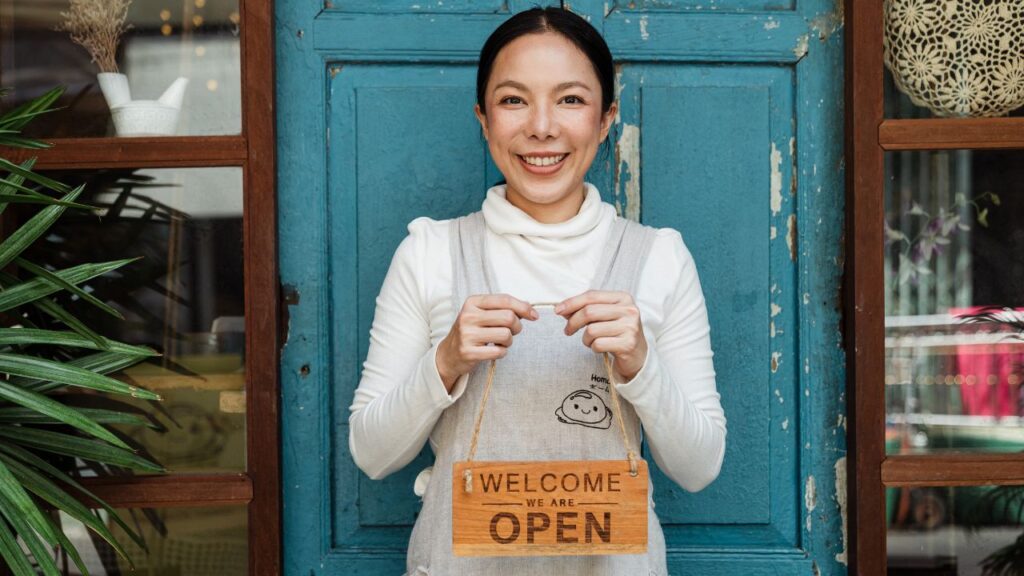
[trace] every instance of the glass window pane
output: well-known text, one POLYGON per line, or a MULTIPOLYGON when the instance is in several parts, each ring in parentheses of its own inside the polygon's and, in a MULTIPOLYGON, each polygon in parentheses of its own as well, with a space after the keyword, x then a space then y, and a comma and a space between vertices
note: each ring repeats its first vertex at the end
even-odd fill
POLYGON ((890 576, 915 575, 944 575, 1021 574, 1020 558, 1024 556, 1024 486, 978 486, 974 487, 943 487, 891 488, 887 490, 887 572, 890 576))
POLYGON ((1024 116, 1024 18, 1024 2, 1005 0, 986 2, 971 0, 885 0, 883 41, 885 65, 886 118, 965 117, 1024 116))
POLYGON ((927 151, 887 153, 885 170, 886 234, 885 268, 887 447, 889 454, 954 450, 1003 452, 1024 450, 1022 383, 1024 379, 1024 200, 1016 185, 1024 179, 1020 152, 927 151))
POLYGON ((59 85, 67 87, 58 105, 66 108, 40 117, 29 124, 25 134, 40 137, 91 137, 98 136, 239 134, 241 127, 239 16, 238 0, 185 0, 177 3, 151 0, 74 0, 89 14, 127 3, 125 30, 114 53, 117 70, 126 77, 127 91, 116 87, 113 79, 104 93, 99 83, 100 61, 91 62, 91 53, 72 40, 68 32, 56 29, 68 22, 61 14, 71 14, 74 8, 67 0, 0 0, 0 84, 14 91, 0 102, 0 109, 8 109, 28 101, 59 85), (179 105, 170 88, 179 77, 188 78, 179 105))
MULTIPOLYGON (((163 576, 167 575, 196 576, 243 576, 248 573, 247 506, 203 508, 127 509, 116 510, 121 518, 141 536, 150 552, 143 551, 106 512, 100 511, 100 515, 118 542, 124 547, 135 566, 135 570, 108 545, 85 528, 82 524, 62 513, 61 521, 66 533, 79 552, 90 574, 94 576, 118 576, 128 574, 135 576, 163 576)), ((69 558, 64 575, 79 576, 81 572, 69 558)))
MULTIPOLYGON (((111 375, 163 395, 163 402, 142 401, 119 396, 82 395, 77 402, 93 404, 114 400, 130 403, 150 416, 159 427, 124 426, 119 429, 171 471, 212 472, 245 471, 245 353, 242 223, 242 176, 240 168, 203 168, 195 169, 123 170, 49 173, 69 185, 86 184, 85 192, 76 201, 99 207, 94 213, 69 209, 27 254, 29 259, 57 270, 82 263, 142 257, 115 272, 85 283, 89 291, 125 316, 123 321, 67 293, 59 293, 58 302, 104 336, 124 342, 150 346, 162 354, 111 375)), ((54 322, 44 317, 40 323, 54 322)))

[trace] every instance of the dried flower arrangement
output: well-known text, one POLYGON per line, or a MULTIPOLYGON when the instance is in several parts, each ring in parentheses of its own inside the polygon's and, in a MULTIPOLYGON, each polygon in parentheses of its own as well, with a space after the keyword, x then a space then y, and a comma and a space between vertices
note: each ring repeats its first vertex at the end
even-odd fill
POLYGON ((132 0, 70 0, 69 12, 60 12, 63 22, 56 29, 68 32, 72 40, 85 48, 102 72, 118 73, 116 58, 117 47, 124 32, 131 28, 131 24, 126 24, 127 12, 132 0))

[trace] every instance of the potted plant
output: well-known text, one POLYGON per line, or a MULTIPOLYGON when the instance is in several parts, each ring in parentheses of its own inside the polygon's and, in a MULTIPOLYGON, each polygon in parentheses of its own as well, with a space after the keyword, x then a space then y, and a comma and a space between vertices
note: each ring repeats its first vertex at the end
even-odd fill
MULTIPOLYGON (((85 324, 52 297, 63 290, 115 317, 121 314, 83 288, 93 279, 123 267, 135 259, 83 264, 52 270, 31 261, 24 255, 67 209, 93 209, 76 201, 84 187, 72 188, 33 171, 34 158, 17 164, 0 156, 0 213, 14 203, 41 207, 21 225, 0 237, 0 430, 0 558, 16 576, 36 575, 60 576, 54 550, 63 550, 85 575, 89 571, 52 510, 58 510, 86 526, 127 559, 127 555, 105 522, 82 501, 89 499, 141 547, 146 545, 112 508, 76 481, 76 462, 111 470, 163 471, 163 467, 140 454, 111 425, 150 425, 145 416, 123 404, 113 401, 102 407, 83 407, 74 401, 73 390, 158 400, 160 396, 107 375, 159 354, 150 348, 109 340, 85 324)), ((47 144, 20 136, 21 129, 33 118, 49 111, 63 89, 56 89, 0 116, 0 146, 43 149, 47 144)))
POLYGON ((116 60, 116 52, 122 36, 131 26, 126 24, 127 14, 132 0, 70 0, 69 12, 61 12, 62 23, 57 29, 69 33, 72 40, 86 49, 100 70, 97 76, 98 82, 110 109, 117 136, 171 135, 175 134, 188 79, 184 77, 177 78, 157 100, 132 100, 128 79, 119 71, 116 60))

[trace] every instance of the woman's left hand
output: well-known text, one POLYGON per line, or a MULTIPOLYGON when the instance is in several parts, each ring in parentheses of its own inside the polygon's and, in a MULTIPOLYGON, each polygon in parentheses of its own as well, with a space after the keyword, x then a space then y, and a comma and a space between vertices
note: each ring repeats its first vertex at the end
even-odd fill
POLYGON ((591 290, 567 299, 556 305, 555 312, 568 320, 564 333, 571 335, 583 328, 583 343, 595 352, 610 352, 614 358, 613 368, 626 381, 630 380, 642 369, 647 353, 647 343, 642 328, 640 314, 632 296, 628 292, 591 290))

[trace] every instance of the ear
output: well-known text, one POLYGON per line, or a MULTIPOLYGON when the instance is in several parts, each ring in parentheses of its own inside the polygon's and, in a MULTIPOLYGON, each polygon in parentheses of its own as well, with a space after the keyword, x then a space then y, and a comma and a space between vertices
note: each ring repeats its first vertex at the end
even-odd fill
POLYGON ((481 126, 485 140, 489 139, 488 138, 488 130, 487 125, 486 116, 481 110, 479 104, 474 104, 474 113, 481 126))
POLYGON ((610 106, 608 111, 603 115, 601 123, 601 136, 600 140, 603 141, 607 136, 611 125, 618 113, 618 101, 613 101, 610 106))

